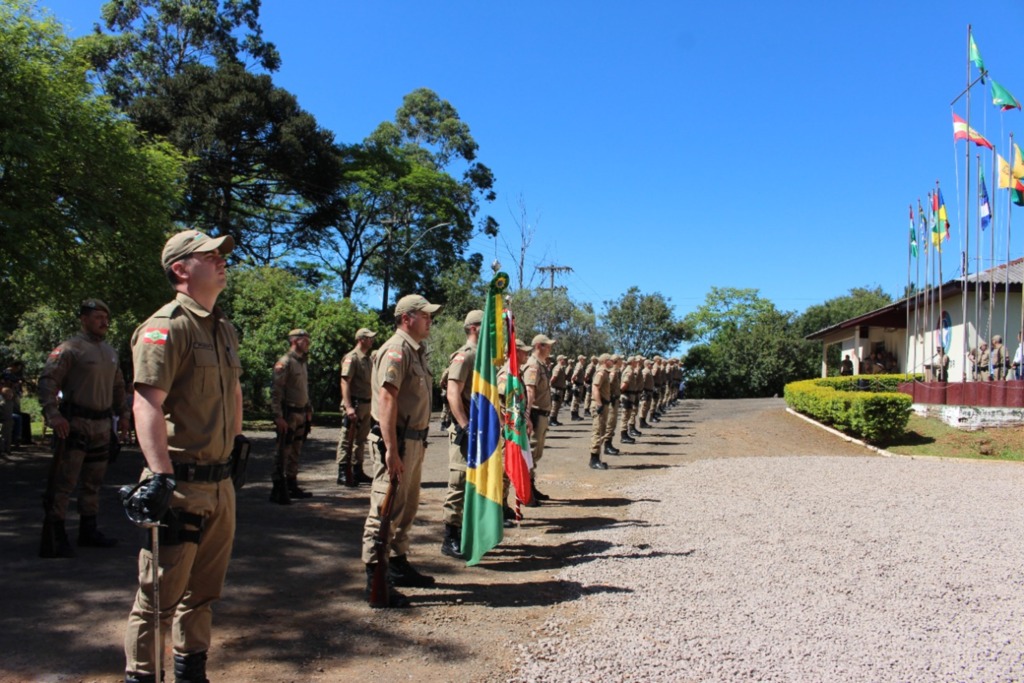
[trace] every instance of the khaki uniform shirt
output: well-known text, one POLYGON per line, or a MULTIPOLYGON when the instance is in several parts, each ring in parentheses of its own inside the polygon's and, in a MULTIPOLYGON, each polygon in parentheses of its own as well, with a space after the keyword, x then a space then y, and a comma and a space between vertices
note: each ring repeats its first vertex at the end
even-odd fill
POLYGON ((626 365, 621 374, 621 378, 619 384, 619 388, 622 393, 628 393, 631 395, 634 390, 633 386, 635 383, 634 379, 635 371, 631 366, 626 365))
POLYGON ((238 354, 238 339, 236 330, 219 309, 209 312, 185 293, 177 293, 175 300, 161 308, 136 329, 131 342, 136 384, 152 386, 168 393, 163 405, 167 427, 169 455, 172 461, 181 463, 214 464, 226 461, 233 447, 235 425, 238 420, 236 394, 242 370, 238 354))
POLYGON ((371 414, 375 420, 380 421, 379 391, 385 383, 398 389, 397 402, 397 414, 395 426, 397 430, 403 429, 407 423, 410 430, 420 430, 428 428, 430 416, 430 395, 432 380, 426 361, 425 347, 415 341, 404 331, 400 329, 379 348, 371 382, 371 414))
POLYGON ((592 402, 595 407, 601 405, 611 402, 611 375, 612 371, 602 365, 596 369, 592 381, 592 390, 591 392, 592 402))
POLYGON ((448 380, 462 382, 462 389, 461 396, 464 407, 468 413, 472 391, 472 379, 474 370, 476 349, 474 345, 467 342, 452 355, 449 366, 446 373, 448 380))
POLYGON ((350 399, 357 400, 361 403, 369 403, 371 399, 371 384, 373 364, 368 354, 364 353, 357 347, 343 357, 341 365, 341 378, 348 378, 350 399))
POLYGON ((582 362, 578 361, 574 366, 570 378, 573 384, 580 385, 585 385, 586 383, 585 375, 586 369, 586 365, 582 362))
POLYGON ((621 391, 622 371, 616 368, 609 370, 609 391, 611 400, 616 401, 621 397, 621 391))
POLYGON ((274 417, 285 417, 284 407, 306 409, 310 407, 308 388, 307 357, 290 350, 274 364, 273 373, 271 400, 274 417))
POLYGON ((121 415, 125 405, 125 387, 117 355, 113 348, 104 341, 84 332, 80 333, 59 345, 50 353, 38 383, 40 401, 44 415, 49 421, 59 415, 58 392, 63 392, 63 401, 96 412, 112 410, 114 415, 121 415))
POLYGON ((550 386, 563 392, 566 387, 568 378, 567 376, 568 370, 566 365, 556 362, 551 373, 550 386))
POLYGON ((654 390, 654 382, 655 378, 654 374, 650 368, 644 367, 642 372, 643 386, 643 390, 650 391, 654 390))
POLYGON ((533 387, 533 404, 529 407, 544 411, 550 410, 552 404, 550 378, 548 369, 535 354, 531 354, 524 366, 523 373, 524 384, 528 387, 533 387))

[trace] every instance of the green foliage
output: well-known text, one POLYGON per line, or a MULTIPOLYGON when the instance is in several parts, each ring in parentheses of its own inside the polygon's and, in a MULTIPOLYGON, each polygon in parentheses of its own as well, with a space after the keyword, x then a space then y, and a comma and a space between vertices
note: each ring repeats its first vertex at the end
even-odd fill
POLYGON ((704 304, 684 319, 684 324, 703 342, 690 348, 683 360, 688 395, 700 398, 737 398, 779 395, 787 382, 810 375, 804 362, 808 344, 795 330, 792 313, 778 311, 771 302, 758 296, 757 290, 712 288, 704 304))
POLYGON ((590 303, 578 304, 570 299, 565 291, 560 289, 552 290, 542 289, 532 290, 519 290, 507 297, 507 306, 515 315, 517 337, 529 344, 534 334, 543 333, 557 341, 552 353, 573 356, 580 354, 593 355, 608 351, 611 347, 611 341, 597 325, 597 318, 590 303))
POLYGON ((167 289, 156 262, 180 192, 181 160, 169 145, 148 142, 104 100, 94 95, 87 81, 85 63, 77 58, 61 27, 51 19, 37 17, 28 1, 10 0, 0 5, 0 256, 0 286, 6 295, 0 326, 5 334, 14 329, 21 314, 36 302, 48 301, 58 310, 73 310, 81 299, 94 295, 137 317, 155 306, 167 289))
POLYGON ((904 432, 909 419, 912 401, 910 396, 894 391, 899 383, 908 381, 904 375, 873 376, 869 382, 857 377, 820 378, 793 382, 785 386, 785 398, 788 406, 794 410, 852 435, 874 442, 896 438, 904 432))
MULTIPOLYGON (((892 298, 879 287, 871 287, 851 288, 849 294, 831 299, 821 304, 810 306, 795 320, 796 331, 800 336, 804 337, 847 320, 881 308, 892 303, 892 298)), ((814 374, 820 366, 822 350, 822 342, 809 342, 803 362, 808 375, 814 374)), ((839 346, 831 345, 828 351, 827 365, 838 373, 841 353, 839 346)))
POLYGON ((271 267, 239 268, 229 270, 229 284, 221 302, 240 334, 240 355, 243 366, 243 391, 249 405, 259 411, 267 409, 273 364, 288 350, 287 332, 295 328, 304 328, 310 333, 311 341, 308 368, 311 400, 315 408, 335 410, 340 401, 339 370, 341 357, 355 346, 355 332, 362 326, 384 333, 375 314, 361 311, 349 300, 328 300, 322 292, 308 287, 295 275, 285 270, 271 267))
POLYGON ((616 301, 605 301, 606 312, 603 317, 604 324, 603 328, 611 340, 613 349, 627 356, 639 354, 649 357, 670 354, 687 336, 686 329, 674 316, 670 300, 659 293, 641 295, 638 287, 633 286, 616 301))

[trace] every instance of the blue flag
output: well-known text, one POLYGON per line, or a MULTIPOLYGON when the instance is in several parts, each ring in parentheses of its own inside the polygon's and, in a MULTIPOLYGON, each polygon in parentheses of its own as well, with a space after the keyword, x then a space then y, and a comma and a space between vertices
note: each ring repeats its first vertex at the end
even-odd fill
POLYGON ((980 221, 982 230, 986 229, 989 225, 991 221, 991 210, 983 173, 979 171, 979 209, 980 221))

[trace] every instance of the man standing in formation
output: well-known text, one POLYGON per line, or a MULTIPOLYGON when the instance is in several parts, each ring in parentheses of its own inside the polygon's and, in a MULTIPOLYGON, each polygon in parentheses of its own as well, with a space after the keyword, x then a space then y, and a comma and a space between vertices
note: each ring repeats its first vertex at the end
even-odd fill
POLYGON ((172 633, 175 680, 204 682, 208 647, 211 643, 212 603, 220 597, 231 553, 235 529, 235 491, 231 479, 230 455, 236 440, 241 438, 242 412, 241 367, 236 330, 215 305, 226 284, 226 256, 235 246, 231 236, 212 239, 200 231, 186 230, 170 237, 162 252, 162 266, 176 293, 175 299, 158 310, 136 330, 132 340, 136 393, 134 413, 138 442, 148 465, 137 498, 151 520, 160 520, 160 606, 152 604, 152 550, 141 549, 138 561, 139 586, 125 633, 126 683, 154 683, 162 646, 154 651, 154 615, 159 612, 161 634, 172 633))
MULTIPOLYGON (((372 376, 372 417, 376 425, 373 463, 374 471, 369 510, 363 531, 362 560, 366 565, 368 598, 377 564, 375 544, 381 525, 381 508, 393 479, 398 483, 392 497, 390 537, 383 540, 385 551, 389 553, 388 580, 394 586, 426 587, 435 584, 434 578, 417 571, 408 560, 409 534, 418 510, 423 459, 430 418, 430 401, 432 381, 427 364, 424 342, 429 337, 433 315, 441 308, 419 295, 406 295, 395 306, 396 333, 380 347, 372 376)), ((408 598, 396 590, 389 590, 387 607, 401 608, 409 606, 408 598)))
POLYGON ((542 334, 537 334, 532 340, 533 351, 523 368, 523 380, 527 393, 526 402, 529 408, 529 419, 532 424, 532 433, 530 439, 531 454, 533 459, 533 470, 531 474, 533 494, 530 506, 537 506, 541 501, 548 500, 548 496, 537 489, 535 476, 536 468, 543 456, 546 435, 551 407, 551 391, 550 376, 546 363, 555 341, 542 334))
POLYGON ((567 360, 565 355, 558 355, 555 364, 551 369, 552 406, 549 426, 562 426, 558 419, 558 415, 564 399, 569 379, 569 370, 567 364, 567 360))
POLYGON ((269 501, 284 505, 290 504, 292 498, 301 499, 313 496, 298 485, 299 457, 310 428, 312 419, 312 407, 309 400, 307 362, 310 340, 309 334, 304 329, 295 329, 288 333, 289 351, 274 364, 271 397, 271 402, 278 439, 274 470, 272 474, 273 486, 269 501))
POLYGON ((356 334, 356 347, 342 358, 340 386, 342 400, 341 409, 344 416, 337 452, 338 472, 337 483, 352 487, 373 481, 364 471, 366 443, 370 430, 372 360, 370 354, 376 333, 366 328, 360 328, 356 334))
POLYGON ((483 310, 473 310, 468 313, 464 321, 466 343, 452 354, 446 374, 447 378, 446 397, 452 417, 452 424, 448 427, 449 443, 449 476, 447 493, 443 506, 445 532, 441 547, 442 553, 461 560, 461 532, 465 492, 467 461, 469 442, 468 432, 470 403, 477 344, 483 317, 483 310))
POLYGON ((71 557, 75 555, 66 535, 65 520, 70 497, 80 477, 81 485, 78 499, 79 523, 78 546, 112 547, 117 541, 102 534, 97 527, 99 493, 110 458, 113 434, 112 416, 120 417, 120 428, 124 437, 128 422, 125 412, 125 387, 116 351, 104 341, 110 324, 110 309, 100 299, 86 299, 79 308, 80 332, 54 349, 49 356, 39 381, 39 395, 42 411, 54 434, 54 453, 44 502, 45 514, 40 552, 42 558, 71 557))
POLYGON ((590 411, 592 418, 592 435, 590 455, 590 468, 595 469, 607 469, 608 465, 600 460, 602 443, 605 445, 605 453, 618 455, 618 451, 610 452, 608 444, 604 442, 609 412, 608 405, 611 400, 611 389, 612 358, 608 353, 603 353, 598 357, 599 363, 593 375, 590 395, 591 397, 590 411))
POLYGON ((585 387, 586 357, 583 355, 579 355, 571 373, 570 380, 573 386, 572 392, 573 398, 571 409, 571 421, 583 421, 580 411, 585 409, 584 401, 586 392, 585 387))

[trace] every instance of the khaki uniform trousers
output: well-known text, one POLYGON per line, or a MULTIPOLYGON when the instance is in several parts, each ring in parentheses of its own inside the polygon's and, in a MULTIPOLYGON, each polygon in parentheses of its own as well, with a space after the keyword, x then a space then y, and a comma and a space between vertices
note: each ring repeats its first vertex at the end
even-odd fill
MULTIPOLYGON (((174 544, 161 533, 160 556, 161 635, 171 632, 173 652, 183 655, 207 651, 211 645, 212 603, 220 597, 230 559, 235 531, 235 491, 229 478, 218 482, 178 482, 171 504, 173 509, 201 516, 204 521, 199 543, 184 541, 174 544)), ((138 555, 139 587, 129 618, 125 636, 126 671, 142 674, 154 674, 156 658, 153 649, 152 552, 144 547, 138 555)), ((186 524, 185 530, 194 531, 195 527, 186 524)))
POLYGON ((365 457, 367 439, 371 428, 371 402, 359 402, 355 409, 356 419, 347 425, 343 424, 337 450, 336 462, 341 465, 347 465, 351 459, 354 465, 362 467, 365 457), (353 439, 352 456, 348 457, 346 450, 346 446, 350 433, 353 439))
POLYGON ((449 475, 447 492, 443 506, 443 522, 457 527, 462 527, 465 492, 467 463, 465 454, 468 450, 469 434, 465 435, 462 448, 455 443, 456 427, 454 423, 448 430, 449 438, 448 456, 449 460, 449 475))
POLYGON ((558 414, 562 405, 565 392, 565 388, 558 388, 552 387, 552 405, 550 413, 550 420, 557 421, 558 414))
POLYGON ((533 434, 530 440, 530 445, 533 462, 533 467, 531 470, 531 477, 535 471, 536 468, 543 456, 546 437, 549 421, 549 416, 536 413, 531 408, 531 418, 533 418, 533 434))
POLYGON ((591 405, 590 407, 592 418, 592 427, 591 454, 600 454, 602 445, 605 439, 605 434, 607 428, 610 405, 606 404, 599 414, 596 405, 591 405))
POLYGON ((579 415, 586 404, 585 401, 588 394, 583 384, 574 384, 576 385, 571 385, 573 389, 573 398, 571 407, 571 411, 579 415))
MULTIPOLYGON (((276 453, 273 477, 277 477, 279 472, 283 472, 284 476, 288 478, 297 478, 299 470, 299 458, 305 439, 306 412, 294 412, 284 416, 289 431, 292 435, 290 442, 286 439, 284 445, 279 447, 276 453)), ((278 439, 283 438, 278 434, 278 439)))
POLYGON ((71 495, 79 482, 80 486, 77 505, 80 516, 94 516, 98 515, 99 495, 109 460, 109 448, 112 429, 110 418, 94 419, 73 416, 70 421, 70 430, 64 455, 58 466, 54 481, 53 504, 46 512, 47 516, 61 520, 65 519, 71 495))
MULTIPOLYGON (((389 544, 391 557, 407 554, 410 546, 409 533, 417 515, 419 503, 422 468, 425 446, 422 440, 407 440, 404 443, 405 452, 403 458, 404 471, 393 499, 391 530, 389 544)), ((363 533, 362 559, 365 564, 375 563, 374 543, 380 528, 380 510, 389 487, 389 477, 384 460, 378 448, 372 446, 371 451, 372 458, 373 482, 371 486, 370 507, 363 533)))
POLYGON ((647 419, 650 415, 652 396, 650 392, 644 391, 641 403, 639 417, 647 423, 647 419))
POLYGON ((619 398, 613 397, 610 403, 607 404, 603 412, 607 413, 605 430, 604 435, 604 441, 611 442, 614 436, 618 421, 618 409, 619 398))

